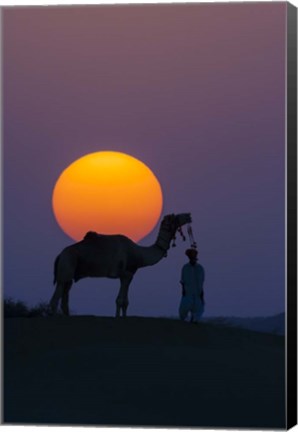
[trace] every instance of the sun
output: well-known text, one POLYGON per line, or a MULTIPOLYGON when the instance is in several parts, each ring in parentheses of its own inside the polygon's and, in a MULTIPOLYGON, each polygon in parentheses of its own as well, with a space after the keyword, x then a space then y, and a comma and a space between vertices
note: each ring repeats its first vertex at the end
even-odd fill
POLYGON ((52 198, 53 211, 58 224, 65 233, 76 241, 81 240, 88 231, 95 231, 102 234, 123 234, 135 241, 139 241, 153 230, 161 214, 163 202, 162 190, 159 182, 153 172, 141 161, 127 154, 111 151, 102 151, 85 155, 72 163, 61 173, 54 187, 52 198))

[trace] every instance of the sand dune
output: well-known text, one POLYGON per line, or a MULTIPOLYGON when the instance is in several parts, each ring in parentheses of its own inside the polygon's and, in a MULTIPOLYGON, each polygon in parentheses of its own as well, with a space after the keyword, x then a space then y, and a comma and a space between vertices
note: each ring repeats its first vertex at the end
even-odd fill
POLYGON ((210 322, 216 323, 222 325, 235 327, 242 328, 259 332, 270 333, 278 335, 285 335, 285 323, 286 319, 285 317, 285 313, 282 313, 271 316, 259 317, 253 317, 249 318, 245 317, 224 317, 204 318, 203 321, 207 323, 210 322))
POLYGON ((169 319, 130 317, 126 319, 103 318, 88 316, 41 318, 13 318, 4 320, 4 422, 25 424, 136 425, 142 426, 207 427, 285 428, 284 337, 203 323, 198 326, 169 319))

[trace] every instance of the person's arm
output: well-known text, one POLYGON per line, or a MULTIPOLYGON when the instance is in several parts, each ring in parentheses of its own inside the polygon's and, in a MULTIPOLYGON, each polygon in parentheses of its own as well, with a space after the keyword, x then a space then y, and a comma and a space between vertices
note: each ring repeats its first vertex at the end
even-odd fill
POLYGON ((203 289, 200 295, 201 300, 204 305, 205 303, 204 296, 204 292, 203 289))
POLYGON ((182 269, 180 282, 182 286, 182 296, 185 296, 185 292, 184 279, 184 266, 182 269))
POLYGON ((205 304, 204 293, 204 289, 203 287, 205 279, 205 271, 203 267, 201 267, 202 271, 202 290, 200 296, 202 303, 205 304))

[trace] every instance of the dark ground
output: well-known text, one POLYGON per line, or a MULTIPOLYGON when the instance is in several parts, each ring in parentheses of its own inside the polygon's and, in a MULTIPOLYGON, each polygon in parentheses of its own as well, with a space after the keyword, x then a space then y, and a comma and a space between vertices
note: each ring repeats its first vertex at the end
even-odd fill
POLYGON ((41 318, 10 318, 4 320, 4 408, 3 419, 6 424, 131 425, 137 426, 251 428, 285 428, 285 372, 284 337, 207 324, 195 325, 167 319, 130 317, 126 319, 103 318, 88 316, 41 318))

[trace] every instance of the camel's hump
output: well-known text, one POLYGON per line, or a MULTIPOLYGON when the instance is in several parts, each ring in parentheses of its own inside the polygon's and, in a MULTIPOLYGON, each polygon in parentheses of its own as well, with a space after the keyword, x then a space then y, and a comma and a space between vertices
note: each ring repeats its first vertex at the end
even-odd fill
POLYGON ((85 241, 92 241, 100 239, 111 239, 120 238, 125 239, 131 241, 129 238, 121 234, 115 234, 111 235, 101 234, 94 231, 88 231, 85 235, 83 239, 85 241))
POLYGON ((84 239, 85 240, 91 240, 96 239, 101 235, 93 231, 89 231, 85 234, 84 239))

